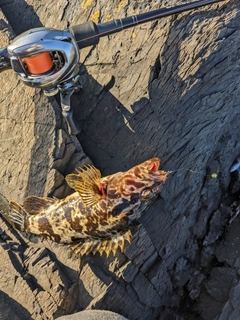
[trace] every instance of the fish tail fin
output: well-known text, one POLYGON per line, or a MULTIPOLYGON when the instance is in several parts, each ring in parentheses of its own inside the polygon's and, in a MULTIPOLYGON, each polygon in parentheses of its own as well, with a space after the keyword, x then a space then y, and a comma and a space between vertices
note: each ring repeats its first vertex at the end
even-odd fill
POLYGON ((24 208, 14 201, 10 201, 9 204, 10 208, 9 212, 6 216, 7 219, 10 224, 16 229, 21 231, 25 231, 25 226, 24 228, 26 218, 29 216, 27 212, 26 212, 24 208))

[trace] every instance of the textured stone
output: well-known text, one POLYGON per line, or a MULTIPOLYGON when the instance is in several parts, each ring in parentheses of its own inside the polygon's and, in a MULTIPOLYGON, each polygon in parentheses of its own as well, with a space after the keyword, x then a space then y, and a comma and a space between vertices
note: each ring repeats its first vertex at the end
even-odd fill
MULTIPOLYGON (((139 26, 101 39, 98 47, 81 49, 81 81, 84 89, 72 97, 75 117, 83 130, 78 136, 81 146, 75 137, 69 137, 56 100, 48 100, 41 93, 23 85, 11 71, 1 74, 0 162, 1 166, 0 178, 1 208, 6 206, 5 198, 21 201, 29 194, 63 196, 71 191, 62 183, 62 178, 76 167, 89 161, 81 147, 104 175, 128 168, 152 156, 162 157, 162 169, 173 171, 162 192, 161 196, 141 219, 141 226, 136 228, 131 245, 127 245, 125 252, 109 258, 91 255, 78 260, 70 257, 68 248, 34 237, 30 237, 13 231, 5 221, 1 219, 1 254, 4 262, 0 274, 1 289, 11 312, 13 303, 19 300, 18 309, 22 319, 51 319, 86 309, 107 309, 118 313, 130 319, 196 319, 197 312, 204 319, 212 320, 215 315, 224 319, 223 315, 237 318, 238 309, 233 310, 230 300, 238 297, 238 262, 234 254, 223 256, 217 248, 231 215, 231 203, 238 200, 238 178, 228 171, 239 154, 239 103, 240 99, 239 76, 239 48, 240 38, 239 25, 240 5, 238 0, 231 0, 139 26), (217 179, 212 178, 212 173, 217 173, 217 179), (228 210, 221 208, 222 201, 228 210)), ((15 31, 19 33, 30 28, 43 25, 61 29, 93 19, 98 23, 158 8, 160 3, 151 1, 70 1, 62 0, 55 3, 44 0, 40 2, 14 0, 2 6, 15 31)), ((174 5, 177 1, 168 1, 168 5, 174 5)), ((233 235, 237 235, 237 228, 233 228, 233 235)))
POLYGON ((240 237, 239 235, 240 221, 238 218, 228 229, 226 236, 226 242, 221 242, 218 247, 216 251, 216 256, 218 260, 218 261, 227 263, 227 264, 232 266, 236 268, 240 268, 240 250, 239 252, 240 244, 240 237))

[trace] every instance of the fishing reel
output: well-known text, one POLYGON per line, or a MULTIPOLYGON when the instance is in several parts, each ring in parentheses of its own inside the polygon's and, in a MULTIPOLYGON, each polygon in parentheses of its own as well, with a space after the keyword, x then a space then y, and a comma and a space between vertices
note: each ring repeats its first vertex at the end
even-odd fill
POLYGON ((20 76, 22 81, 27 85, 34 87, 43 89, 45 94, 48 96, 54 95, 61 91, 66 89, 61 86, 67 82, 74 88, 76 87, 78 79, 79 65, 79 49, 73 36, 69 31, 65 31, 42 27, 26 31, 16 38, 14 40, 8 47, 8 52, 10 56, 10 62, 13 70, 20 76))
POLYGON ((42 89, 47 96, 52 96, 60 92, 61 105, 63 114, 68 123, 72 134, 78 134, 79 130, 73 121, 72 112, 70 105, 70 98, 73 93, 79 91, 81 87, 79 80, 79 49, 73 36, 69 31, 57 30, 43 27, 29 30, 16 37, 12 43, 8 47, 8 52, 12 69, 19 75, 24 83, 29 86, 42 89))

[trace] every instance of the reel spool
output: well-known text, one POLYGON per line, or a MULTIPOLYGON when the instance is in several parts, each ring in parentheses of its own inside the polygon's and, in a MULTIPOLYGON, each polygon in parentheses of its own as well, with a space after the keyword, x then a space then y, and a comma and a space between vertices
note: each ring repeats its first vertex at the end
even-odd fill
POLYGON ((23 59, 27 67, 29 72, 33 75, 40 75, 50 71, 54 68, 54 63, 53 63, 51 55, 47 52, 43 52, 39 54, 34 56, 28 57, 26 57, 23 59))
POLYGON ((8 48, 8 52, 10 57, 10 62, 14 71, 19 74, 23 82, 29 86, 43 89, 45 94, 49 96, 57 94, 61 87, 66 82, 71 82, 77 75, 79 71, 79 49, 71 33, 67 31, 57 30, 49 28, 37 28, 26 31, 16 38, 14 40, 8 48))

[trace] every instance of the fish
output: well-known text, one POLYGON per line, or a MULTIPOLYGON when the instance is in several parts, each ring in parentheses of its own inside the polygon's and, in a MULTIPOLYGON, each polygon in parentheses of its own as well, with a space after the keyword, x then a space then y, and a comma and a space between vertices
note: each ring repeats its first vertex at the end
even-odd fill
POLYGON ((9 202, 9 211, 6 218, 15 229, 47 238, 56 242, 69 245, 74 252, 79 255, 84 255, 99 252, 101 256, 105 252, 107 258, 111 253, 116 256, 118 249, 123 253, 126 242, 131 242, 132 230, 141 215, 158 196, 170 172, 158 170, 161 162, 159 158, 152 158, 124 172, 119 172, 103 177, 102 178, 101 173, 94 165, 87 165, 66 176, 66 180, 68 184, 75 192, 62 199, 46 197, 29 196, 24 200, 22 205, 14 201, 9 202))

